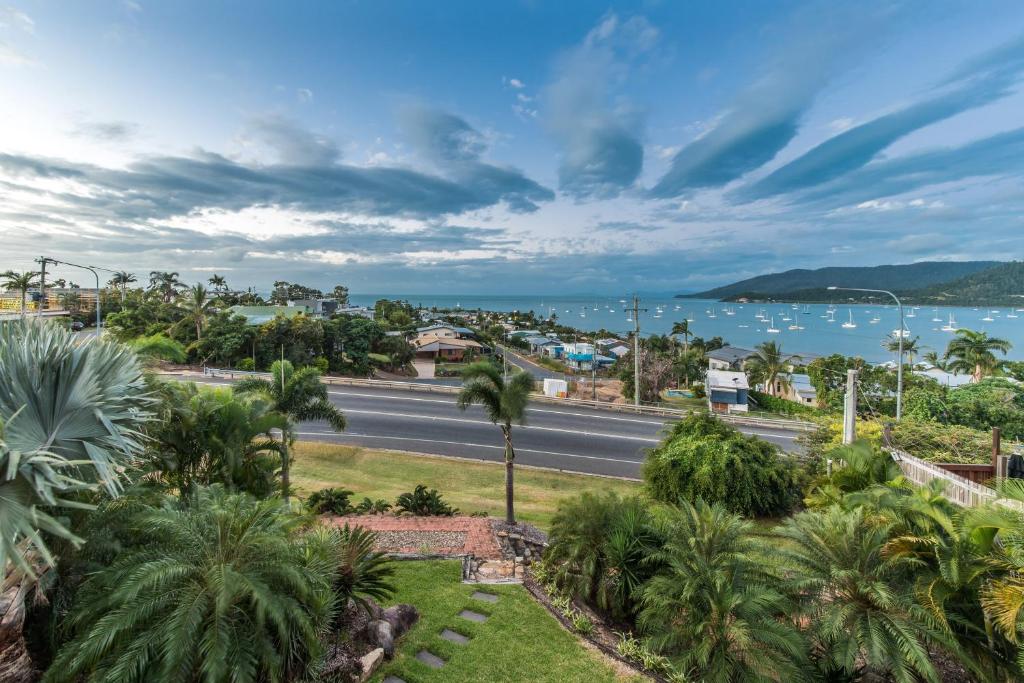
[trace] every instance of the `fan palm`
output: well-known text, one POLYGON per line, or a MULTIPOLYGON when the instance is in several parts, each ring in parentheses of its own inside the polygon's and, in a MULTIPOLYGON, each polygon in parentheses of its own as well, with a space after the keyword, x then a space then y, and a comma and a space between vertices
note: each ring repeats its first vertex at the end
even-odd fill
POLYGON ((462 373, 464 382, 457 399, 457 405, 463 410, 474 404, 482 404, 490 420, 501 428, 504 439, 506 510, 506 523, 515 525, 513 464, 515 456, 512 439, 512 423, 524 424, 529 395, 533 388, 533 379, 527 372, 516 372, 505 379, 501 370, 489 361, 479 361, 468 366, 462 373))
POLYGON ((301 537, 295 538, 302 520, 285 512, 275 500, 261 501, 215 487, 196 491, 189 506, 171 504, 142 511, 135 525, 140 535, 152 541, 121 554, 111 565, 90 577, 83 586, 69 622, 75 637, 63 647, 42 680, 46 683, 83 680, 97 683, 168 682, 176 681, 243 682, 295 680, 301 677, 320 650, 320 640, 333 612, 333 570, 319 553, 305 553, 301 537))
POLYGON ((795 605, 780 591, 781 580, 771 573, 755 539, 753 524, 717 505, 711 507, 699 500, 695 505, 683 502, 666 526, 664 546, 651 557, 663 564, 663 569, 646 584, 642 592, 638 624, 654 649, 671 657, 676 668, 696 680, 721 682, 799 680, 804 678, 807 644, 790 616, 795 605))
POLYGON ((187 290, 187 295, 178 302, 178 306, 186 313, 181 322, 189 321, 194 323, 197 341, 202 339, 202 330, 209 314, 216 310, 216 305, 208 296, 208 291, 202 284, 198 283, 187 290))
POLYGON ((235 384, 235 389, 239 394, 252 393, 261 393, 270 399, 272 409, 288 418, 281 444, 281 459, 282 495, 287 502, 290 494, 290 447, 294 439, 294 423, 299 421, 324 420, 337 431, 344 431, 346 424, 345 415, 330 402, 326 386, 321 381, 321 374, 314 366, 295 370, 290 361, 275 361, 271 366, 269 379, 254 377, 247 378, 235 384))
POLYGON ((32 679, 31 665, 20 634, 20 620, 24 618, 24 596, 37 572, 52 567, 56 560, 46 545, 45 534, 75 542, 79 541, 61 520, 48 513, 54 508, 80 505, 68 499, 76 491, 97 487, 112 495, 120 492, 122 468, 142 450, 139 427, 146 417, 148 398, 138 362, 125 346, 94 340, 79 345, 68 331, 47 322, 27 320, 0 325, 0 423, 4 424, 0 452, 0 563, 4 578, 0 602, 8 607, 0 617, 0 652, 4 652, 0 679, 14 681, 32 679))
POLYGON ((973 382, 978 382, 987 375, 992 375, 1001 369, 1005 362, 996 358, 994 351, 998 351, 1005 355, 1012 347, 1011 342, 999 338, 989 337, 987 333, 965 329, 961 329, 956 331, 956 337, 949 342, 944 356, 949 361, 947 366, 949 370, 972 374, 973 382))
POLYGON ((746 370, 755 380, 763 384, 768 395, 776 395, 776 384, 780 384, 784 390, 788 389, 790 383, 784 374, 793 360, 800 357, 784 354, 780 345, 773 341, 769 341, 755 345, 755 354, 746 361, 746 370))
POLYGON ((894 528, 892 522, 869 519, 864 508, 845 510, 835 506, 823 511, 803 512, 787 520, 778 532, 783 542, 775 549, 786 569, 792 594, 800 596, 811 629, 815 653, 826 672, 848 676, 856 675, 864 668, 874 675, 906 683, 921 681, 939 682, 940 678, 929 655, 928 647, 938 645, 951 652, 957 652, 956 643, 930 612, 914 602, 903 584, 919 564, 911 557, 886 551, 894 528))
POLYGON ((35 272, 27 271, 20 273, 12 270, 8 270, 0 275, 0 279, 2 279, 4 288, 8 291, 19 291, 21 296, 20 309, 21 315, 24 316, 26 312, 27 296, 28 291, 39 284, 38 277, 39 273, 35 272))

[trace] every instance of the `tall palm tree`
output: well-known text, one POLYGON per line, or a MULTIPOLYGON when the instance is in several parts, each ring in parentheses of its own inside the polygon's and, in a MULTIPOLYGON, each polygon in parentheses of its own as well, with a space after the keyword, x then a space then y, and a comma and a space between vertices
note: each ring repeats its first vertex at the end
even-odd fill
POLYGON ((118 288, 121 296, 121 303, 124 303, 127 285, 138 281, 135 275, 126 271, 120 271, 113 276, 110 281, 110 284, 118 288))
POLYGON ((28 320, 0 325, 0 421, 3 425, 0 453, 0 567, 4 571, 0 604, 7 605, 0 618, 0 681, 34 680, 33 667, 20 632, 25 612, 24 599, 36 577, 57 562, 47 545, 43 533, 77 543, 78 539, 53 512, 70 503, 67 499, 85 486, 94 486, 114 496, 122 489, 120 473, 142 450, 142 438, 138 431, 149 404, 141 371, 134 354, 121 345, 98 341, 77 345, 71 333, 52 323, 28 320))
POLYGON ((169 303, 187 286, 179 280, 179 272, 156 271, 151 271, 149 282, 149 289, 158 293, 164 302, 169 303))
POLYGON ((798 359, 798 356, 787 355, 783 353, 781 346, 774 341, 768 341, 755 345, 755 354, 747 360, 746 367, 747 372, 757 381, 763 383, 767 394, 776 396, 776 383, 781 384, 783 390, 788 390, 789 382, 784 374, 794 359, 798 359))
MULTIPOLYGON (((914 366, 914 357, 920 352, 919 341, 919 336, 912 339, 903 338, 902 343, 902 349, 909 365, 914 366)), ((884 345, 887 350, 892 353, 899 353, 900 349, 900 337, 896 334, 891 334, 884 340, 884 345)))
POLYGON ((529 395, 533 388, 533 379, 527 372, 517 372, 509 376, 506 382, 501 370, 490 361, 479 361, 468 366, 462 373, 464 382, 457 399, 458 406, 463 410, 476 403, 483 405, 490 420, 501 428, 504 439, 506 506, 506 523, 515 525, 513 461, 515 456, 512 439, 512 423, 524 424, 529 395))
POLYGON ((261 501, 216 487, 197 490, 186 505, 145 506, 134 524, 147 543, 120 553, 112 564, 89 577, 80 590, 69 622, 75 637, 62 648, 42 680, 47 683, 87 680, 97 683, 142 683, 148 681, 178 681, 243 682, 303 680, 321 650, 320 638, 336 605, 330 588, 334 574, 333 561, 322 552, 306 553, 300 532, 301 516, 284 513, 278 500, 261 501))
POLYGON ((178 302, 178 306, 186 312, 183 321, 191 321, 195 327, 197 341, 202 339, 202 331, 208 315, 216 309, 216 303, 208 297, 208 291, 201 283, 197 284, 187 290, 188 294, 178 302))
MULTIPOLYGON (((686 356, 689 352, 689 338, 693 335, 689 328, 689 323, 688 319, 684 319, 674 323, 670 332, 671 336, 683 336, 683 355, 686 356)), ((684 386, 689 386, 689 372, 688 368, 684 363, 683 367, 684 371, 684 386)))
POLYGON ((987 375, 995 374, 1004 366, 1005 361, 997 359, 994 352, 998 351, 1005 355, 1013 346, 1010 341, 999 338, 989 337, 987 333, 965 329, 959 329, 956 333, 956 337, 949 342, 945 355, 950 370, 971 373, 974 382, 978 382, 987 375))
POLYGON ((663 565, 663 569, 643 587, 638 623, 653 648, 669 656, 678 671, 684 672, 688 679, 726 683, 733 681, 772 681, 802 679, 806 665, 806 642, 790 617, 796 605, 781 592, 781 580, 770 571, 766 555, 758 546, 752 523, 718 505, 710 506, 700 500, 693 506, 683 500, 667 524, 665 545, 651 556, 663 565))
POLYGON ((274 361, 270 370, 271 378, 249 377, 237 383, 234 388, 239 394, 252 393, 261 393, 270 399, 273 410, 286 416, 288 420, 282 439, 281 458, 282 496, 288 502, 290 491, 290 448, 293 442, 296 423, 309 420, 324 420, 337 431, 344 431, 346 424, 345 415, 330 402, 326 386, 321 381, 321 373, 315 367, 306 367, 296 371, 290 361, 274 361))
POLYGON ((227 282, 225 277, 214 273, 208 280, 208 283, 214 290, 219 292, 227 290, 227 282))
POLYGON ((28 290, 39 284, 38 277, 39 273, 30 271, 20 272, 9 270, 0 275, 3 280, 3 286, 8 291, 16 291, 20 292, 21 298, 21 314, 24 318, 26 312, 27 296, 28 290))
POLYGON ((934 367, 944 370, 946 369, 946 361, 937 351, 931 350, 924 353, 922 357, 924 361, 934 367))

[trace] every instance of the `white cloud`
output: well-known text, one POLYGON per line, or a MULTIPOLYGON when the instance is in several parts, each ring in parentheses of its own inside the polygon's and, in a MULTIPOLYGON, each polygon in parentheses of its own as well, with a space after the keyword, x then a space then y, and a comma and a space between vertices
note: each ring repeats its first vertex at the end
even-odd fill
POLYGON ((515 78, 510 78, 505 80, 505 83, 511 87, 517 89, 521 89, 525 87, 524 82, 519 79, 515 78))
POLYGON ((314 97, 313 90, 306 88, 298 88, 296 91, 296 95, 299 101, 305 103, 311 102, 314 97))

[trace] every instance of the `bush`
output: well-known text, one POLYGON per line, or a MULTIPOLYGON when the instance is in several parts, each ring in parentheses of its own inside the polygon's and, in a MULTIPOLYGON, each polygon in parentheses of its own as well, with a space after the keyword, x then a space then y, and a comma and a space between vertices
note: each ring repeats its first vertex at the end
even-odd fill
MULTIPOLYGON (((917 420, 905 417, 901 422, 892 424, 892 446, 929 462, 988 464, 991 458, 991 434, 963 426, 942 424, 926 420, 917 420)), ((842 445, 842 424, 840 418, 826 422, 817 430, 800 438, 809 455, 820 458, 826 457, 830 451, 842 445)), ((856 428, 858 439, 865 439, 875 446, 882 446, 884 426, 881 420, 858 420, 856 428)))
POLYGON ((256 367, 255 362, 251 357, 245 357, 239 361, 236 365, 237 369, 243 371, 255 371, 256 367))
POLYGON ((706 398, 707 394, 706 395, 705 385, 700 383, 696 383, 691 386, 691 389, 695 398, 706 398))
POLYGON ((426 485, 420 484, 415 487, 414 491, 401 494, 396 501, 396 507, 399 513, 407 513, 417 516, 451 516, 459 511, 442 501, 442 497, 436 489, 427 490, 426 485))
POLYGON ((785 415, 812 415, 818 413, 817 409, 809 405, 802 404, 792 401, 767 394, 759 391, 751 390, 749 395, 756 405, 759 410, 785 415))
POLYGON ((345 515, 354 512, 349 500, 353 493, 349 490, 331 487, 314 492, 307 500, 307 507, 316 514, 324 514, 345 515))
POLYGON ((316 368, 321 374, 326 374, 329 369, 329 363, 328 359, 322 356, 318 356, 313 359, 312 366, 316 368))
POLYGON ((365 497, 355 508, 356 514, 382 514, 393 508, 393 506, 381 498, 373 502, 369 497, 365 497))
POLYGON ((702 499, 710 504, 721 503, 730 511, 752 516, 779 516, 791 511, 800 499, 803 474, 793 461, 782 455, 775 445, 752 436, 745 436, 736 429, 709 415, 694 414, 676 424, 667 438, 648 455, 643 467, 643 476, 650 494, 657 500, 674 504, 684 501, 693 502, 702 499))

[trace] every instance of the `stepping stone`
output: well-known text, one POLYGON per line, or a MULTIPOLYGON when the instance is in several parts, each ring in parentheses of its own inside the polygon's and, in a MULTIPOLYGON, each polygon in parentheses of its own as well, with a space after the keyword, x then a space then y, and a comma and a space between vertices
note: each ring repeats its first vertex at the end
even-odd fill
POLYGON ((462 610, 458 615, 463 618, 474 622, 481 623, 485 622, 487 620, 487 616, 470 610, 462 610))
POLYGON ((430 667, 436 669, 442 668, 446 662, 444 660, 430 652, 425 650, 422 650, 416 654, 415 658, 430 667))
POLYGON ((480 591, 476 591, 470 596, 473 598, 479 600, 485 601, 491 603, 496 603, 499 599, 497 595, 480 591))
POLYGON ((442 638, 451 642, 458 644, 465 644, 469 642, 469 638, 462 634, 446 628, 440 634, 442 638))
POLYGON ((388 675, 384 680, 383 683, 407 683, 402 679, 392 675, 388 675))

